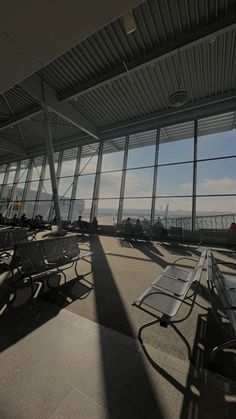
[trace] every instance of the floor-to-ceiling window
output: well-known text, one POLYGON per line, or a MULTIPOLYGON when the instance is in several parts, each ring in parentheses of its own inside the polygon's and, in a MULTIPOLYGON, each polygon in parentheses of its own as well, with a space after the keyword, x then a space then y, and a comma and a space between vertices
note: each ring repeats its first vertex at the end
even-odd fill
MULTIPOLYGON (((100 224, 113 225, 129 217, 133 219, 140 218, 142 222, 148 224, 160 217, 167 226, 181 226, 187 229, 196 228, 228 228, 231 221, 236 221, 236 148, 235 111, 224 114, 174 125, 117 138, 112 138, 54 153, 55 169, 58 185, 58 192, 62 219, 76 220, 80 214, 88 222, 92 216, 97 215, 100 224)), ((29 219, 40 213, 46 220, 54 217, 51 182, 47 155, 0 165, 0 212, 10 219, 14 214, 21 216, 24 212, 29 219)))
POLYGON ((196 201, 197 217, 196 228, 226 228, 225 221, 226 217, 222 217, 222 215, 230 214, 234 215, 236 212, 236 142, 235 119, 234 112, 226 114, 202 119, 198 121, 197 167, 197 197, 196 201))

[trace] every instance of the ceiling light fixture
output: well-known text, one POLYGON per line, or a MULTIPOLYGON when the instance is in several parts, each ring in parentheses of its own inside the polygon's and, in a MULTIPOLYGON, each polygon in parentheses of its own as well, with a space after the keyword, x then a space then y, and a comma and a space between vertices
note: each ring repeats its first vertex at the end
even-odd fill
POLYGON ((123 17, 123 22, 125 33, 128 35, 132 33, 136 30, 136 23, 133 14, 132 10, 128 11, 123 17))
POLYGON ((177 74, 178 90, 176 91, 168 97, 168 103, 170 107, 180 107, 186 104, 189 100, 190 95, 189 94, 188 92, 182 89, 181 88, 181 83, 183 79, 182 79, 180 63, 180 52, 178 49, 177 60, 177 74))

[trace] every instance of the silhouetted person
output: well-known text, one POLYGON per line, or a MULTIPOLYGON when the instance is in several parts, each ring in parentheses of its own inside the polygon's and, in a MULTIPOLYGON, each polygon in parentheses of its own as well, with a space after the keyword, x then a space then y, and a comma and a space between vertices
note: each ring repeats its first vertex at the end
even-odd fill
POLYGON ((15 214, 12 219, 11 221, 11 225, 14 226, 15 226, 19 223, 18 222, 17 214, 15 214))
POLYGON ((5 224, 5 220, 1 212, 0 214, 0 224, 5 224))
POLYGON ((128 217, 124 222, 124 231, 125 235, 131 235, 133 230, 133 228, 130 217, 128 217))
POLYGON ((229 228, 229 231, 235 231, 236 233, 236 223, 232 222, 229 228))
POLYGON ((97 217, 94 217, 92 221, 92 225, 95 231, 97 231, 98 227, 98 222, 97 217))
POLYGON ((21 216, 20 220, 20 224, 23 226, 26 226, 28 222, 26 217, 25 213, 21 216))
POLYGON ((135 238, 136 237, 141 237, 143 234, 143 227, 140 222, 140 221, 139 217, 136 221, 136 223, 134 227, 135 238))

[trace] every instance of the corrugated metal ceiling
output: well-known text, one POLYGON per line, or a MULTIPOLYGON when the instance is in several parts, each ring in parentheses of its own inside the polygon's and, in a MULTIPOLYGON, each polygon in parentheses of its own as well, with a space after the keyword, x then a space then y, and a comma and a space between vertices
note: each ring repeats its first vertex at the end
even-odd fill
MULTIPOLYGON (((168 97, 177 90, 185 90, 189 92, 189 102, 193 103, 205 98, 210 98, 231 92, 236 93, 236 29, 232 28, 226 33, 220 33, 211 39, 204 40, 185 49, 174 50, 168 55, 147 64, 131 73, 124 71, 125 67, 129 68, 129 63, 147 57, 162 48, 223 19, 231 16, 235 11, 236 0, 149 0, 139 5, 133 12, 138 30, 127 36, 124 31, 121 18, 104 27, 77 46, 45 67, 39 74, 57 93, 61 97, 66 96, 76 88, 79 93, 76 99, 69 99, 69 103, 99 129, 110 128, 115 125, 151 114, 169 110, 168 97), (88 86, 117 70, 122 68, 122 74, 115 79, 107 80, 105 84, 86 90, 88 86)), ((44 144, 44 130, 42 113, 28 118, 13 127, 0 132, 0 137, 20 145, 24 143, 28 150, 44 144)), ((18 85, 0 97, 0 126, 10 118, 37 107, 38 103, 20 87, 18 85)), ((72 144, 72 139, 81 136, 82 131, 67 121, 50 112, 49 118, 54 144, 65 139, 65 149, 68 143, 72 144)), ((114 146, 110 143, 110 151, 114 150, 114 146)))

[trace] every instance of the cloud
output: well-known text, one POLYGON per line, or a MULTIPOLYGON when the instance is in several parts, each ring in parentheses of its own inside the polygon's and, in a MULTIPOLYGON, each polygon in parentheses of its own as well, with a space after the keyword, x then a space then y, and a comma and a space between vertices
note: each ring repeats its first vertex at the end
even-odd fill
POLYGON ((181 186, 181 188, 184 192, 192 194, 190 193, 192 193, 192 189, 193 185, 192 187, 192 182, 185 182, 187 183, 183 183, 181 186))
POLYGON ((235 179, 227 177, 220 179, 216 179, 206 178, 202 181, 198 183, 198 193, 203 192, 201 193, 212 194, 229 194, 236 193, 236 179, 235 179))

